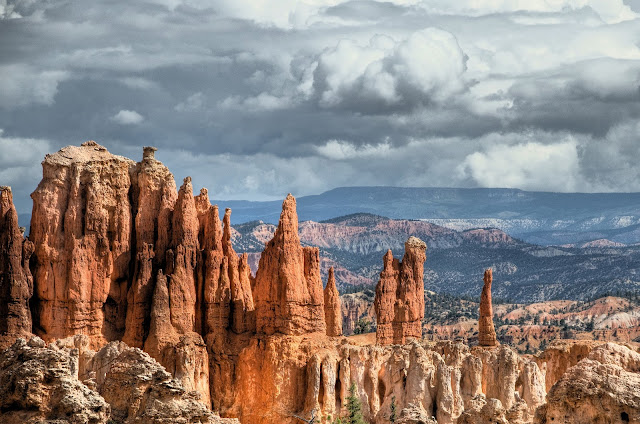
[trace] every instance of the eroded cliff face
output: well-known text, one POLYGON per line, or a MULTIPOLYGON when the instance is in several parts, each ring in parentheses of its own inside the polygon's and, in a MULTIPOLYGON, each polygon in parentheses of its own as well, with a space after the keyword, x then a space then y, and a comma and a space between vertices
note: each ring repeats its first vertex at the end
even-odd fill
POLYGON ((9 348, 0 354, 0 421, 6 424, 21 424, 27 422, 106 424, 116 422, 124 424, 159 424, 190 423, 213 424, 225 422, 231 424, 236 420, 222 420, 211 412, 206 405, 199 400, 199 394, 185 389, 179 380, 175 379, 156 361, 140 349, 129 347, 122 342, 111 342, 98 352, 91 350, 89 337, 75 336, 46 345, 42 339, 34 337, 27 341, 19 339, 9 348))
POLYGON ((475 404, 498 401, 504 417, 521 417, 508 421, 514 423, 530 422, 541 398, 530 395, 544 393, 544 377, 539 374, 535 363, 518 355, 506 347, 491 349, 470 349, 463 344, 447 342, 434 343, 414 341, 408 344, 391 346, 359 345, 334 339, 297 336, 273 336, 250 344, 241 353, 237 371, 237 392, 232 407, 225 412, 239 417, 242 422, 265 424, 275 422, 294 423, 293 413, 307 419, 315 409, 316 416, 335 417, 344 414, 348 388, 352 382, 356 383, 364 415, 369 422, 387 423, 393 397, 399 414, 407 408, 407 414, 436 418, 438 423, 455 423, 466 409, 473 418, 479 415, 472 412, 475 404))
POLYGON ((79 147, 69 146, 52 155, 48 155, 43 162, 43 179, 32 194, 33 208, 29 238, 35 245, 34 279, 37 299, 36 320, 38 331, 47 341, 75 334, 85 334, 90 337, 94 346, 104 345, 107 341, 120 339, 124 335, 126 311, 127 283, 129 279, 132 238, 132 209, 129 196, 131 181, 130 171, 136 164, 131 160, 110 154, 106 149, 90 140, 79 147))
POLYGON ((423 278, 426 255, 426 244, 415 237, 410 237, 405 244, 405 253, 401 262, 395 259, 390 249, 384 256, 384 267, 376 288, 375 306, 377 322, 376 342, 381 345, 396 344, 403 344, 411 338, 421 339, 422 335, 422 320, 424 316, 424 285, 423 278))
POLYGON ((620 423, 640 423, 640 354, 630 348, 613 343, 607 343, 593 349, 588 356, 569 369, 552 387, 547 397, 547 403, 538 410, 535 421, 539 424, 557 422, 570 424, 587 423, 601 424, 613 422, 620 423))
POLYGON ((33 294, 33 279, 29 267, 29 261, 34 249, 33 244, 24 238, 24 230, 18 226, 18 215, 14 206, 10 187, 0 186, 0 348, 3 347, 3 340, 9 341, 16 337, 23 337, 31 333, 32 323, 29 302, 33 294))

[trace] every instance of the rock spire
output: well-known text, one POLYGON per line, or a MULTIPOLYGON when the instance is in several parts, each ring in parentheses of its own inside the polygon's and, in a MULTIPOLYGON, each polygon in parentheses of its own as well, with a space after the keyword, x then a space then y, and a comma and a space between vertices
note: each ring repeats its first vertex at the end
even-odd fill
POLYGON ((339 294, 336 285, 334 271, 334 267, 329 267, 327 284, 324 290, 324 297, 325 319, 327 328, 326 332, 328 336, 342 336, 342 323, 341 304, 339 294))
POLYGON ((324 315, 323 292, 319 266, 319 250, 315 247, 302 247, 298 235, 298 219, 295 199, 290 193, 283 202, 279 223, 273 238, 268 242, 261 256, 256 277, 254 295, 256 311, 256 322, 257 332, 269 335, 276 333, 295 335, 326 331, 324 315))
POLYGON ((405 253, 401 262, 394 258, 390 249, 384 256, 384 267, 377 285, 374 303, 376 312, 377 322, 376 342, 381 345, 394 344, 403 344, 410 338, 422 338, 422 320, 424 316, 424 285, 423 278, 427 244, 415 237, 410 237, 405 244, 405 253))
POLYGON ((14 206, 10 187, 0 186, 0 338, 10 338, 28 335, 32 329, 29 301, 33 294, 33 279, 29 267, 29 261, 34 249, 33 244, 24 238, 23 231, 18 225, 18 215, 14 206))
POLYGON ((490 268, 485 270, 484 275, 484 284, 481 296, 479 314, 478 344, 481 346, 492 347, 498 344, 495 330, 493 322, 492 297, 491 295, 492 275, 492 269, 490 268))

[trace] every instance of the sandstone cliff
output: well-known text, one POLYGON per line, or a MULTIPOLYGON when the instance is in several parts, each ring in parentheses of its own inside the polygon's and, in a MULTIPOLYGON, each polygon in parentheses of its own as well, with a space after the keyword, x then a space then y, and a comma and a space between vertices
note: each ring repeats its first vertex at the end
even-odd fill
POLYGON ((376 342, 381 345, 392 344, 403 344, 410 338, 422 338, 422 319, 424 315, 424 285, 423 278, 426 255, 426 244, 415 237, 410 237, 405 244, 405 253, 402 261, 395 260, 390 249, 384 256, 384 268, 380 275, 380 279, 376 288, 375 306, 377 322, 376 342))
POLYGON ((535 423, 544 423, 561 422, 569 424, 588 423, 601 424, 613 422, 622 423, 640 423, 640 354, 626 347, 612 343, 607 343, 592 350, 586 358, 581 360, 567 371, 551 389, 547 397, 547 403, 538 410, 535 423))

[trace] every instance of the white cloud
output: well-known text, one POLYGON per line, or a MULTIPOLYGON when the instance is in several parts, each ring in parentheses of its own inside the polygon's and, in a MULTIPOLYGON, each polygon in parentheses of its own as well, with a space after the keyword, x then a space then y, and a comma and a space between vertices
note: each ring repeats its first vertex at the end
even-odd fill
POLYGON ((178 103, 173 109, 179 112, 190 112, 200 110, 203 106, 205 98, 202 92, 197 92, 190 96, 183 102, 178 103))
POLYGON ((0 185, 6 185, 11 186, 14 194, 14 201, 19 212, 24 213, 30 211, 31 206, 29 197, 29 193, 35 188, 42 175, 40 162, 46 154, 51 152, 52 146, 48 140, 31 138, 4 136, 4 132, 0 128, 0 185))
POLYGON ((351 40, 342 40, 333 48, 325 50, 319 57, 314 72, 314 86, 321 106, 330 107, 349 103, 355 107, 360 103, 370 103, 381 102, 386 105, 398 105, 434 102, 440 102, 465 89, 464 73, 466 69, 466 57, 453 34, 436 28, 427 28, 413 33, 406 38, 397 42, 390 37, 378 35, 371 38, 368 45, 363 46, 351 40))
POLYGON ((574 191, 579 188, 577 178, 579 171, 579 161, 576 140, 569 137, 566 141, 552 144, 544 144, 533 141, 517 145, 497 144, 492 145, 485 150, 473 153, 467 156, 458 168, 458 172, 465 177, 470 176, 480 187, 494 187, 517 188, 538 191, 574 191))
POLYGON ((373 157, 390 154, 391 149, 391 145, 387 142, 375 145, 367 144, 357 146, 346 141, 338 140, 328 140, 325 145, 316 146, 316 151, 321 155, 329 159, 338 160, 342 160, 358 158, 373 157))
POLYGON ((0 107, 11 109, 27 106, 31 104, 37 104, 52 105, 54 102, 54 98, 58 90, 58 84, 70 77, 69 73, 64 71, 41 71, 29 65, 24 64, 0 65, 0 94, 0 107))
POLYGON ((141 123, 145 118, 137 112, 132 110, 126 110, 122 109, 118 113, 111 117, 111 120, 119 124, 124 125, 130 125, 137 124, 141 123))
POLYGON ((541 12, 545 13, 560 12, 567 12, 587 7, 593 9, 606 23, 616 23, 628 20, 635 19, 638 15, 632 11, 630 7, 621 0, 560 0, 542 1, 520 0, 458 0, 454 2, 446 0, 425 0, 414 2, 429 11, 436 13, 478 16, 496 13, 521 12, 541 12))

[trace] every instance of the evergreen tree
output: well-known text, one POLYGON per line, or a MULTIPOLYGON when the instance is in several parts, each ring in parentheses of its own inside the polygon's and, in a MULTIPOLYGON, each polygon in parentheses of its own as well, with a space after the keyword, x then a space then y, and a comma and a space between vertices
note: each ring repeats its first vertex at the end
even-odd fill
POLYGON ((397 412, 396 399, 394 394, 391 399, 390 412, 389 420, 391 423, 395 423, 397 418, 397 412))
POLYGON ((349 395, 347 399, 347 414, 343 422, 346 424, 366 424, 362 415, 361 403, 357 395, 357 386, 353 382, 349 388, 349 395))

